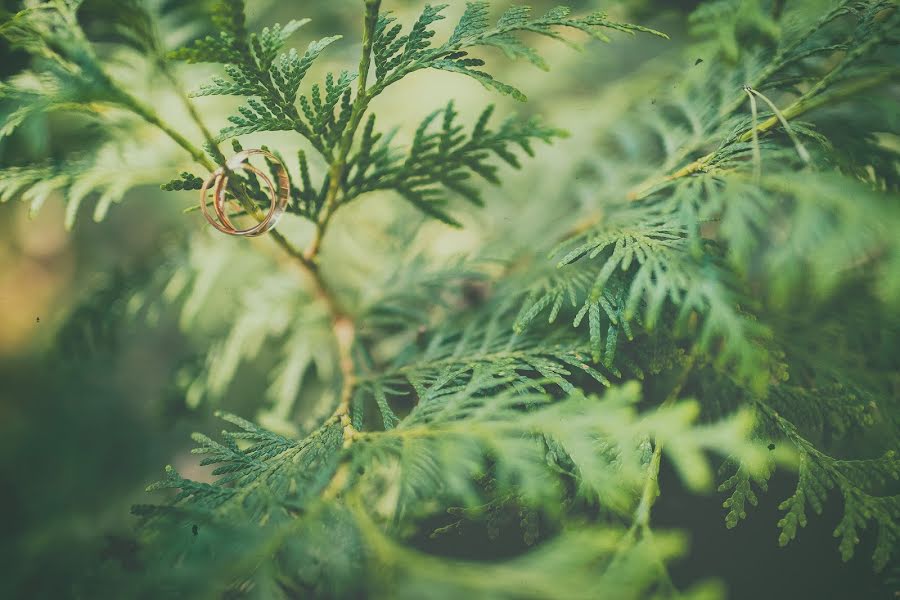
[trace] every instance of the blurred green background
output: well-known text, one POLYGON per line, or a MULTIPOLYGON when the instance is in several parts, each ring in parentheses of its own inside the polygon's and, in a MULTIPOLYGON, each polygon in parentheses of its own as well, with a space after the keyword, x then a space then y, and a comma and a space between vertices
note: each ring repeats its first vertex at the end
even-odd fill
MULTIPOLYGON (((137 316, 127 302, 134 291, 143 289, 169 251, 183 246, 190 236, 209 235, 198 213, 182 214, 194 201, 193 194, 166 194, 157 185, 178 174, 174 168, 128 194, 100 224, 92 222, 87 211, 71 233, 63 229, 64 205, 52 197, 34 219, 23 203, 0 204, 0 537, 0 597, 59 598, 75 596, 88 580, 93 588, 112 572, 139 568, 139 557, 131 535, 130 504, 149 501, 142 490, 170 463, 195 480, 208 476, 188 453, 190 431, 217 431, 212 411, 221 406, 251 419, 256 416, 259 382, 265 382, 266 360, 243 363, 233 384, 218 402, 191 400, 185 380, 201 364, 215 332, 185 332, 179 325, 179 307, 150 302, 137 316)), ((499 100, 503 108, 542 114, 548 123, 571 130, 573 136, 541 152, 525 171, 509 176, 503 188, 488 193, 490 207, 481 228, 501 227, 514 199, 556 198, 560 210, 586 192, 569 175, 579 161, 590 161, 592 142, 608 120, 630 105, 651 101, 653 90, 615 89, 617 80, 686 44, 686 18, 695 2, 639 0, 601 3, 584 0, 571 2, 576 10, 606 9, 619 16, 668 32, 672 41, 618 36, 609 47, 592 42, 580 55, 557 45, 544 49, 553 70, 546 75, 519 64, 508 66, 504 78, 527 92, 531 100, 524 108, 499 100)), ((843 565, 831 537, 831 528, 838 506, 832 505, 788 548, 777 548, 777 501, 790 493, 792 478, 776 477, 758 509, 736 530, 726 531, 718 496, 697 497, 673 492, 679 483, 663 472, 663 494, 657 510, 660 527, 690 528, 693 551, 673 569, 676 584, 711 576, 723 578, 732 598, 875 598, 886 592, 871 572, 864 539, 854 561, 843 565)), ((344 32, 347 38, 318 69, 352 66, 361 2, 336 0, 303 3, 251 0, 251 20, 261 25, 306 16, 314 20, 293 43, 300 48, 312 37, 344 32)), ((427 74, 405 83, 375 106, 381 120, 407 126, 452 96, 464 112, 498 100, 472 82, 427 74)), ((37 120, 0 146, 0 164, 13 165, 67 151, 67 144, 78 145, 64 117, 37 120)), ((221 127, 228 104, 203 100, 197 103, 211 127, 221 127)), ((0 70, 5 78, 25 67, 24 58, 0 46, 0 70)), ((478 244, 476 232, 435 237, 456 249, 478 244)), ((395 0, 384 5, 408 20, 421 3, 395 0)), ((225 310, 231 299, 224 294, 203 310, 225 310)), ((160 98, 163 112, 178 110, 169 98, 160 98)), ((3 0, 4 10, 15 11, 21 3, 3 0)), ((273 134, 267 141, 275 147, 287 138, 273 134)), ((461 13, 462 3, 453 2, 452 11, 461 13)), ((535 8, 547 8, 554 3, 540 1, 535 8)))

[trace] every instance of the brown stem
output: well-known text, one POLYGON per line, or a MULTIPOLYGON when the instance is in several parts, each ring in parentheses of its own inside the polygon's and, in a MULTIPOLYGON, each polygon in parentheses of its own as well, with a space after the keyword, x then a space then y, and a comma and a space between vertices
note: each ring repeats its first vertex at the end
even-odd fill
MULTIPOLYGON (((333 324, 333 329, 338 349, 340 371, 342 375, 341 393, 338 405, 331 419, 338 419, 342 427, 343 443, 344 449, 348 448, 353 442, 358 433, 352 423, 350 416, 351 401, 356 383, 355 367, 352 355, 352 350, 356 333, 355 323, 346 316, 335 320, 333 324)), ((322 493, 323 499, 329 500, 334 498, 343 491, 349 480, 349 466, 345 455, 322 493)))
POLYGON ((338 196, 340 192, 348 155, 352 147, 355 133, 368 106, 367 78, 370 69, 375 27, 377 23, 381 0, 365 0, 366 12, 363 30, 363 44, 359 67, 357 93, 350 120, 341 140, 338 154, 329 171, 329 185, 324 204, 322 216, 317 224, 316 233, 309 247, 304 254, 305 261, 318 282, 318 286, 329 305, 333 318, 333 330, 338 349, 340 371, 342 376, 342 392, 334 415, 341 420, 344 431, 345 447, 352 442, 355 432, 349 416, 352 396, 356 383, 355 367, 352 355, 352 350, 356 334, 356 326, 352 319, 346 315, 334 301, 319 273, 317 266, 322 240, 333 215, 339 205, 338 196))
MULTIPOLYGON (((357 94, 349 124, 341 140, 338 154, 329 171, 329 184, 322 215, 318 223, 313 241, 305 253, 305 259, 316 269, 322 240, 333 215, 340 204, 338 198, 347 158, 352 147, 354 136, 371 99, 367 87, 368 72, 370 67, 374 32, 377 23, 381 0, 365 0, 366 12, 364 26, 362 55, 360 59, 357 94)), ((350 447, 357 433, 350 417, 351 402, 356 382, 356 375, 352 352, 356 334, 356 328, 353 320, 333 308, 334 321, 333 328, 338 348, 342 384, 340 400, 333 416, 339 419, 343 429, 344 448, 350 447)), ((349 466, 345 455, 322 494, 324 499, 332 499, 342 492, 349 482, 349 466)))
MULTIPOLYGON (((355 341, 356 331, 355 325, 349 317, 339 317, 334 322, 333 327, 339 353, 339 366, 344 378, 340 399, 335 414, 343 419, 349 416, 350 404, 353 390, 356 380, 352 350, 353 345, 355 341)), ((346 431, 353 426, 348 422, 342 422, 346 431)))
MULTIPOLYGON (((363 30, 363 44, 359 67, 357 93, 348 126, 342 137, 337 157, 331 166, 329 174, 329 184, 322 215, 317 225, 316 233, 310 246, 305 253, 306 260, 313 266, 314 273, 318 273, 317 261, 323 237, 334 213, 339 205, 338 198, 348 156, 352 146, 355 133, 367 108, 369 100, 367 85, 374 39, 374 31, 377 24, 381 0, 365 0, 366 12, 363 30)), ((334 318, 333 329, 338 348, 339 364, 342 377, 341 395, 334 414, 342 423, 345 448, 352 443, 356 431, 350 419, 351 400, 356 384, 356 376, 352 350, 356 335, 356 324, 332 302, 330 306, 334 318)), ((347 476, 337 477, 347 465, 342 464, 329 486, 338 485, 338 490, 343 488, 342 479, 347 476)))

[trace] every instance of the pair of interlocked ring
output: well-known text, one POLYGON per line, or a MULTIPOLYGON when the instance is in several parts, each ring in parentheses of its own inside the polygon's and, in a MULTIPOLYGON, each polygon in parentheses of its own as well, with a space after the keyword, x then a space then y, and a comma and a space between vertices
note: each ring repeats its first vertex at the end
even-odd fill
POLYGON ((239 152, 228 160, 225 167, 221 167, 212 173, 202 185, 200 206, 206 220, 219 231, 233 236, 250 237, 260 236, 274 228, 286 209, 290 196, 290 183, 287 171, 279 159, 269 152, 257 148, 239 152), (265 217, 255 225, 245 229, 239 229, 233 225, 226 213, 226 201, 225 194, 228 184, 228 174, 240 169, 255 174, 269 190, 270 208, 265 217), (250 156, 261 155, 273 166, 277 181, 277 188, 268 174, 248 163, 250 156), (208 209, 207 202, 207 193, 211 187, 213 191, 213 206, 217 219, 213 218, 208 209))

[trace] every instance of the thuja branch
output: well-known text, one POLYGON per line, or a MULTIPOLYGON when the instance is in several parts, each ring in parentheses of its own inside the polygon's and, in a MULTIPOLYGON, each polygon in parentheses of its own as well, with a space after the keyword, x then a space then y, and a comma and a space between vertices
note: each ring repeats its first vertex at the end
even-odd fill
MULTIPOLYGON (((885 27, 876 35, 871 35, 862 43, 854 48, 813 86, 781 112, 786 120, 798 117, 824 105, 842 100, 895 78, 898 72, 896 68, 886 69, 873 75, 852 80, 830 94, 822 94, 826 89, 838 79, 848 66, 874 48, 880 45, 890 27, 885 27)), ((644 182, 628 194, 628 199, 634 201, 645 199, 660 188, 671 182, 704 171, 717 156, 717 152, 713 151, 697 159, 661 178, 644 182)), ((828 14, 807 33, 792 44, 776 58, 773 62, 756 80, 761 83, 789 62, 787 55, 834 16, 828 14)), ((738 138, 738 142, 748 142, 756 135, 765 133, 775 128, 781 121, 775 114, 753 128, 744 131, 738 138)), ((739 96, 722 114, 727 116, 733 114, 744 102, 743 96, 739 96)), ((681 156, 687 156, 698 149, 698 145, 691 145, 681 152, 681 156)), ((888 22, 895 25, 898 20, 898 11, 894 10, 888 18, 888 22)))
MULTIPOLYGON (((836 90, 832 94, 814 95, 812 90, 799 98, 781 112, 785 119, 791 120, 819 107, 854 96, 863 91, 876 87, 896 77, 900 69, 890 69, 865 78, 856 80, 836 90)), ((656 181, 643 185, 628 195, 629 200, 642 200, 667 183, 704 171, 716 157, 716 152, 711 152, 656 181)), ((777 116, 773 115, 755 127, 756 136, 769 132, 781 123, 777 116)), ((753 137, 754 129, 750 128, 737 138, 739 142, 749 142, 753 137)))
MULTIPOLYGON (((313 286, 316 295, 326 306, 332 318, 334 337, 338 352, 342 391, 337 409, 334 416, 342 422, 346 440, 352 439, 353 429, 349 419, 350 400, 355 383, 355 370, 351 352, 355 339, 356 325, 342 308, 323 278, 317 259, 322 237, 334 207, 334 203, 339 187, 333 182, 340 182, 340 173, 332 179, 331 208, 317 225, 317 233, 310 247, 305 251, 298 248, 277 231, 270 231, 271 237, 288 255, 297 260, 304 270, 313 286)), ((134 112, 165 133, 192 156, 196 162, 210 172, 218 168, 227 169, 225 157, 191 103, 187 101, 169 70, 163 66, 164 71, 184 101, 191 116, 203 134, 220 167, 210 160, 205 153, 163 120, 156 112, 136 99, 124 93, 134 112)), ((230 178, 230 188, 248 214, 261 221, 265 216, 247 194, 246 189, 234 178, 230 178)), ((366 31, 369 39, 377 16, 379 2, 367 3, 366 31)), ((368 57, 371 53, 371 42, 363 50, 364 56, 360 66, 361 98, 365 97, 365 75, 368 69, 368 57)), ((352 131, 348 131, 347 140, 336 163, 344 161, 352 143, 352 131)), ((360 117, 366 106, 358 102, 360 117)), ((353 127, 357 127, 360 120, 358 116, 353 127)))
MULTIPOLYGON (((822 88, 818 86, 799 98, 781 112, 788 121, 822 106, 847 98, 891 80, 898 74, 898 69, 892 69, 864 78, 853 81, 830 94, 814 96, 814 93, 822 88)), ((676 171, 658 180, 643 184, 629 194, 628 199, 634 201, 645 199, 661 186, 705 170, 718 154, 714 151, 680 168, 676 171)), ((778 126, 780 122, 779 118, 773 114, 755 128, 756 135, 764 134, 778 126)), ((750 128, 738 137, 739 142, 748 142, 754 137, 754 129, 750 128)))

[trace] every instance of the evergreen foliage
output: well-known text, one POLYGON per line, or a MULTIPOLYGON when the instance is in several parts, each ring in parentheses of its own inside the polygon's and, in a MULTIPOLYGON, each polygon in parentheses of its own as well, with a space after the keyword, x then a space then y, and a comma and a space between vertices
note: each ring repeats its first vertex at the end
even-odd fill
MULTIPOLYGON (((225 237, 198 236, 168 256, 148 285, 130 291, 126 304, 134 314, 177 304, 185 333, 217 339, 179 380, 188 405, 215 404, 235 385, 241 365, 265 358, 266 381, 254 402, 256 423, 223 411, 228 431, 193 436, 201 466, 213 466, 210 480, 194 481, 171 468, 148 489, 160 504, 135 505, 143 569, 111 583, 128 589, 138 575, 146 597, 391 597, 566 598, 717 597, 719 586, 706 583, 678 590, 666 566, 687 550, 679 532, 657 532, 652 517, 662 464, 671 466, 686 490, 722 492, 726 526, 737 528, 760 501, 775 470, 797 471, 796 491, 782 500, 772 544, 790 544, 833 493, 843 504, 834 532, 841 557, 849 561, 862 537, 875 533, 873 566, 878 571, 895 562, 900 530, 898 421, 900 324, 900 184, 896 96, 899 6, 890 0, 706 1, 688 20, 697 43, 657 61, 680 69, 647 69, 608 87, 653 89, 655 96, 599 117, 590 153, 576 158, 563 193, 589 199, 565 218, 560 236, 545 222, 534 239, 496 237, 498 250, 441 260, 413 244, 430 226, 470 227, 469 212, 495 204, 482 183, 498 185, 534 156, 537 142, 555 143, 567 134, 535 117, 494 119, 494 105, 467 118, 451 100, 402 133, 380 130, 370 103, 406 77, 426 68, 469 77, 492 91, 524 102, 526 94, 487 71, 492 51, 548 69, 532 40, 570 41, 572 31, 606 42, 606 33, 663 35, 598 13, 578 18, 562 7, 538 16, 526 7, 508 8, 495 19, 487 2, 468 2, 442 42, 435 40, 448 7, 428 5, 406 26, 374 0, 363 1, 360 67, 319 75, 317 60, 344 41, 337 34, 308 42, 305 51, 287 47, 309 19, 249 31, 243 0, 221 0, 211 12, 215 30, 173 50, 161 30, 179 14, 175 3, 127 1, 110 8, 114 34, 83 29, 78 17, 89 0, 36 1, 0 24, 0 33, 33 57, 32 70, 0 85, 1 139, 41 115, 62 110, 104 127, 74 156, 0 170, 0 201, 21 198, 36 212, 56 192, 65 197, 68 228, 84 200, 96 194, 96 221, 132 187, 153 182, 168 191, 192 191, 225 159, 219 144, 261 132, 294 131, 305 144, 294 164, 289 212, 309 228, 306 250, 280 229, 269 237, 303 273, 225 237), (216 136, 209 132, 191 100, 182 97, 192 122, 183 129, 170 125, 112 69, 119 51, 147 56, 154 75, 181 95, 177 62, 221 64, 225 75, 199 86, 190 97, 239 96, 243 103, 216 136), (322 253, 334 225, 336 211, 375 192, 389 192, 415 209, 382 230, 387 247, 379 258, 322 253), (488 561, 474 548, 463 558, 443 555, 429 543, 467 524, 494 530, 492 519, 513 513, 519 521, 511 556, 488 561), (197 163, 193 168, 167 156, 153 170, 121 164, 136 127, 159 130, 197 163), (204 314, 213 297, 230 297, 227 313, 204 314)), ((245 177, 244 217, 267 201, 257 180, 245 177)))

